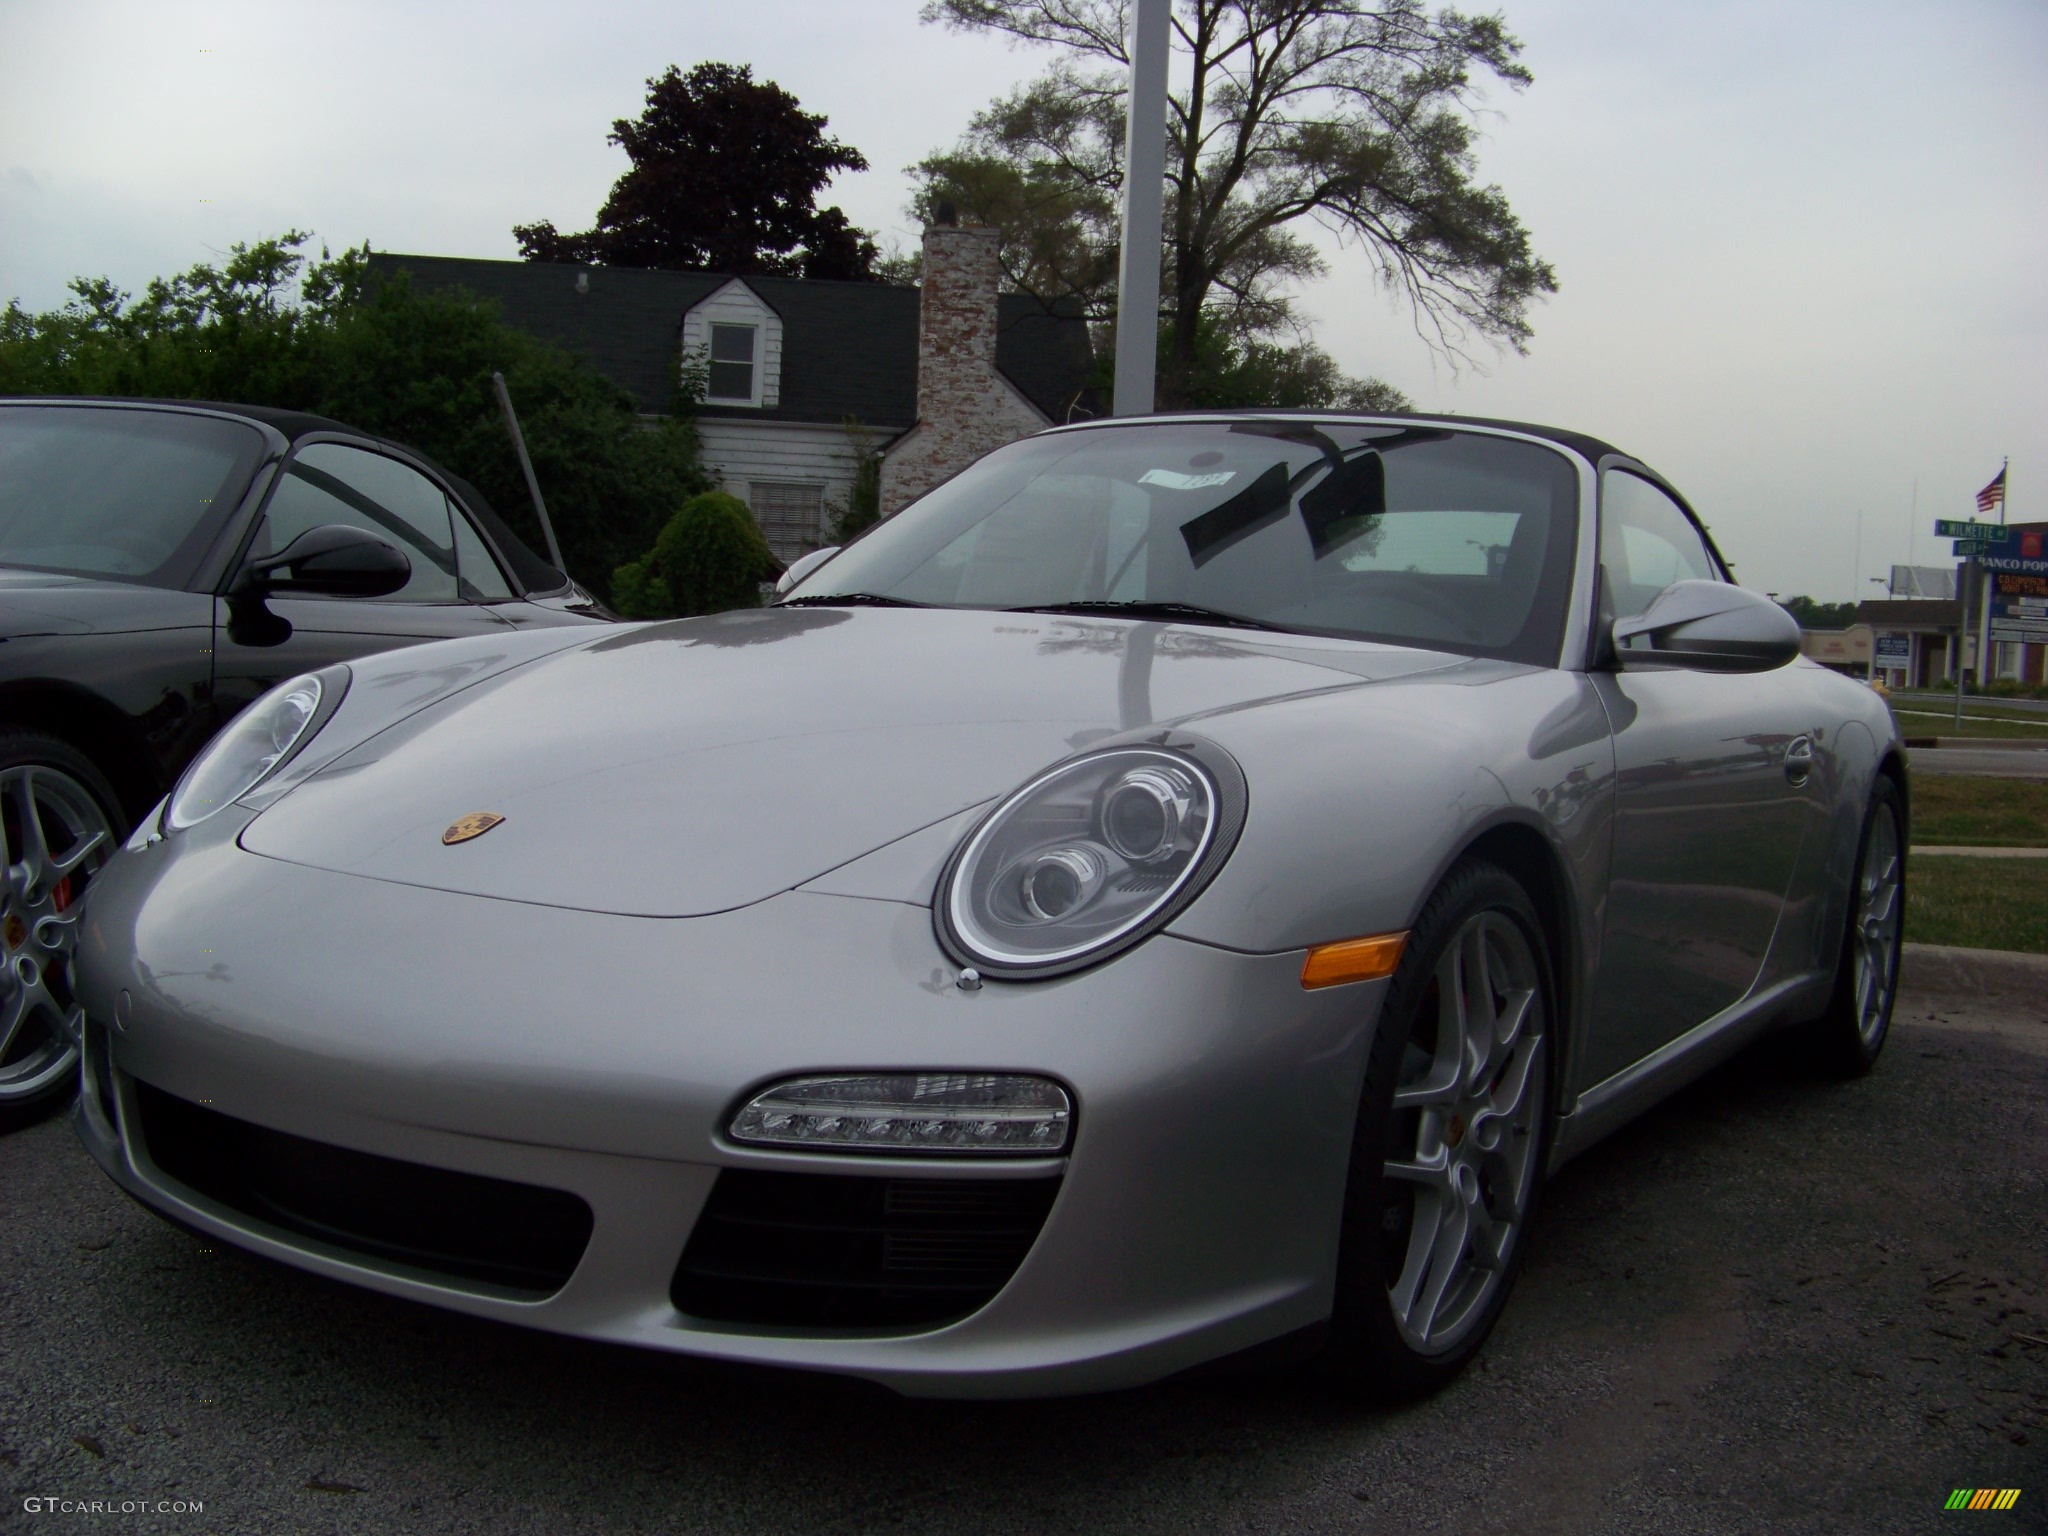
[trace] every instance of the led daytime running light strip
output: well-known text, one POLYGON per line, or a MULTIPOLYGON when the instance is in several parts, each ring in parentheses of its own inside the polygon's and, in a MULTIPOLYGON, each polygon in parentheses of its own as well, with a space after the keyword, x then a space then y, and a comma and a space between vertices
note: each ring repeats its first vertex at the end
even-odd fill
POLYGON ((728 1128, 732 1139, 746 1144, 824 1150, 838 1149, 905 1152, 1055 1155, 1067 1149, 1072 1109, 1066 1091, 1048 1080, 1017 1076, 877 1077, 794 1080, 766 1090, 745 1105, 728 1128), (1025 1102, 991 1103, 961 1102, 978 1097, 1008 1098, 1025 1102))

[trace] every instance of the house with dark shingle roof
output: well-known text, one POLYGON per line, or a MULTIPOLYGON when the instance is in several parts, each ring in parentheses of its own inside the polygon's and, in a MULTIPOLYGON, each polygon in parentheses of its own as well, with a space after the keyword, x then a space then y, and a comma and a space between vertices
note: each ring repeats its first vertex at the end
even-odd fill
POLYGON ((706 467, 718 483, 748 503, 777 555, 786 560, 826 542, 833 511, 847 502, 863 453, 884 453, 885 508, 894 511, 888 492, 914 480, 920 490, 993 447, 1041 427, 1093 415, 1086 321, 1022 295, 996 295, 991 264, 984 303, 937 302, 948 287, 946 257, 954 247, 993 248, 982 232, 950 229, 926 238, 927 282, 936 300, 921 317, 920 288, 878 284, 380 253, 370 256, 372 272, 405 272, 423 289, 459 288, 494 303, 505 322, 582 357, 629 393, 645 414, 664 414, 674 407, 685 357, 705 366, 707 389, 696 415, 706 467), (966 412, 966 424, 934 418, 933 411, 966 412))

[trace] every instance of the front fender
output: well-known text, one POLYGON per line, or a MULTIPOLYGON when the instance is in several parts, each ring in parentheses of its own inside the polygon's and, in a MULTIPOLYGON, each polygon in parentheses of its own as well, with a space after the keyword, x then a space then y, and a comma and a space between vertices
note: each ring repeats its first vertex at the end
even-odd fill
POLYGON ((1235 949, 1273 952, 1410 927, 1436 885, 1465 852, 1496 829, 1513 824, 1540 835, 1554 853, 1578 920, 1561 931, 1596 934, 1609 848, 1614 750, 1604 710, 1582 674, 1476 663, 1449 673, 1283 703, 1185 724, 1230 749, 1246 772, 1250 806, 1239 847, 1208 889, 1170 927, 1179 936, 1235 949))

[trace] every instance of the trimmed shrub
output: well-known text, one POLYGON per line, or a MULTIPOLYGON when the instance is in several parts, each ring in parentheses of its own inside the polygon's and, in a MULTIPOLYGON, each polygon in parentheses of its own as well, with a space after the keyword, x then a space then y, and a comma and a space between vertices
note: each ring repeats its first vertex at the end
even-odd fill
POLYGON ((661 530, 649 555, 615 569, 612 580, 612 604, 627 618, 650 619, 697 615, 760 606, 759 585, 780 575, 782 567, 769 550, 746 504, 726 492, 708 491, 689 498, 661 530))

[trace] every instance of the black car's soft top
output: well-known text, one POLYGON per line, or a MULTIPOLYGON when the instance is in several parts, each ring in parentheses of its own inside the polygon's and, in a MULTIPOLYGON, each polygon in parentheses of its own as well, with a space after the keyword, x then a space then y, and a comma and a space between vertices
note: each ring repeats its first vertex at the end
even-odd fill
POLYGON ((432 465, 459 497, 510 566, 523 595, 543 595, 561 591, 570 584, 567 575, 537 554, 506 523, 476 487, 411 445, 317 414, 272 407, 206 400, 100 396, 0 396, 0 404, 67 404, 184 410, 238 417, 269 427, 291 443, 318 433, 342 433, 397 450, 432 465))

